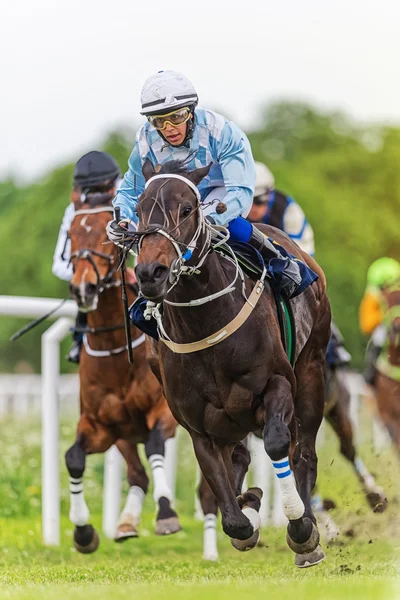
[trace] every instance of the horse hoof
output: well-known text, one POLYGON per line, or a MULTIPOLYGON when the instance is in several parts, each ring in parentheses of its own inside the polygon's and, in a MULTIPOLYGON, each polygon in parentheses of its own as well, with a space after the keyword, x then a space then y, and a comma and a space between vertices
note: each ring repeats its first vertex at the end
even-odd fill
POLYGON ((306 568, 314 566, 322 562, 326 557, 325 553, 319 544, 314 551, 309 553, 303 554, 296 554, 294 563, 296 567, 301 568, 306 568))
POLYGON ((367 494, 367 500, 374 513, 381 513, 385 511, 388 503, 385 494, 382 492, 376 491, 372 491, 367 494))
POLYGON ((139 537, 138 531, 134 525, 130 523, 121 523, 118 527, 115 537, 115 541, 120 543, 126 541, 127 539, 139 537))
POLYGON ((249 539, 243 540, 231 538, 231 543, 233 547, 242 552, 251 550, 256 546, 259 540, 260 534, 258 528, 249 539))
MULTIPOLYGON (((290 536, 288 531, 286 538, 289 548, 297 554, 307 554, 311 553, 316 549, 319 544, 320 535, 318 529, 315 524, 311 521, 312 527, 311 533, 309 539, 302 543, 298 543, 293 540, 290 536)), ((309 520, 306 516, 303 520, 309 520)))
POLYGON ((74 545, 77 551, 84 554, 88 554, 92 553, 96 551, 99 545, 100 541, 99 537, 95 529, 90 525, 83 526, 76 526, 74 533, 74 545))
POLYGON ((163 535, 170 535, 176 533, 182 529, 182 528, 179 522, 178 517, 169 517, 171 518, 156 520, 156 526, 155 533, 160 536, 163 535))

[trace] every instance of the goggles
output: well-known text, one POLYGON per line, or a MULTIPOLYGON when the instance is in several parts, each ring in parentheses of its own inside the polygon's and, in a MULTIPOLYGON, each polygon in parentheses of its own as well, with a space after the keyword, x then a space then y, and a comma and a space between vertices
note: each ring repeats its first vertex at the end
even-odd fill
POLYGON ((172 126, 178 126, 183 124, 187 122, 191 116, 191 110, 187 107, 182 108, 163 115, 152 115, 147 117, 152 126, 156 129, 160 131, 164 130, 168 123, 172 126))
POLYGON ((262 205, 266 205, 268 201, 269 195, 267 191, 266 193, 259 195, 258 195, 253 198, 253 203, 258 206, 262 205))

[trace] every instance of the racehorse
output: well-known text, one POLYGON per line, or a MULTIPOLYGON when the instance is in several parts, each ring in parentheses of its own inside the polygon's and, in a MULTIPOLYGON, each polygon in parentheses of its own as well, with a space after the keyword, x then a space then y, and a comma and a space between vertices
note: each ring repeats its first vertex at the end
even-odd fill
POLYGON ((340 444, 340 450, 342 454, 352 465, 361 485, 369 505, 374 512, 381 513, 387 508, 387 500, 386 495, 382 488, 376 484, 374 477, 370 474, 366 466, 362 460, 358 455, 354 442, 353 428, 350 413, 350 402, 351 398, 350 393, 346 379, 346 375, 342 368, 333 369, 326 365, 326 398, 324 414, 326 419, 330 424, 338 437, 340 444))
MULTIPOLYGON (((173 534, 181 529, 176 512, 171 507, 172 495, 166 480, 164 468, 164 441, 174 436, 177 424, 170 411, 160 386, 146 360, 145 337, 137 328, 131 327, 133 364, 128 364, 121 294, 121 275, 117 248, 112 244, 103 246, 107 239, 105 228, 112 212, 111 199, 97 193, 82 203, 79 198, 74 201, 76 211, 69 233, 71 244, 71 259, 74 271, 70 286, 71 294, 76 301, 80 310, 88 313, 88 327, 84 332, 79 371, 80 385, 80 413, 75 442, 66 454, 66 463, 70 478, 70 519, 75 524, 74 543, 77 550, 83 553, 95 552, 99 543, 99 536, 89 521, 89 511, 83 495, 83 476, 87 454, 106 452, 115 443, 125 460, 130 488, 126 504, 121 514, 115 538, 117 542, 137 536, 144 497, 147 491, 149 481, 138 454, 137 443, 144 443, 145 451, 153 472, 154 484, 154 497, 158 510, 156 518, 156 535, 173 534)), ((131 302, 137 297, 130 288, 127 293, 131 302)))
POLYGON ((387 331, 385 344, 377 363, 377 373, 375 387, 375 393, 379 414, 391 438, 396 450, 400 455, 400 290, 398 285, 383 291, 387 309, 385 320, 387 327, 387 331))
POLYGON ((289 546, 296 554, 295 563, 302 567, 316 564, 326 557, 319 543, 319 534, 311 505, 311 495, 317 476, 316 436, 323 416, 324 404, 324 359, 330 331, 331 316, 324 274, 315 261, 303 252, 283 233, 269 226, 260 226, 263 232, 273 238, 294 256, 308 264, 318 275, 318 279, 290 302, 296 326, 295 367, 291 366, 282 343, 275 301, 270 285, 264 282, 265 272, 255 284, 241 269, 233 253, 226 249, 222 253, 211 250, 212 227, 204 220, 197 186, 211 166, 189 172, 177 161, 171 161, 156 170, 148 159, 143 168, 146 187, 136 208, 140 226, 132 239, 137 245, 138 259, 136 273, 141 292, 148 301, 147 310, 157 319, 160 342, 153 344, 152 352, 158 356, 163 389, 174 417, 190 434, 198 462, 221 511, 223 529, 237 549, 246 550, 255 547, 259 536, 261 489, 253 488, 241 494, 242 484, 249 465, 249 452, 241 442, 248 433, 262 429, 265 449, 273 463, 283 495, 284 510, 288 519, 287 540, 289 546), (288 459, 291 442, 294 477, 288 459))

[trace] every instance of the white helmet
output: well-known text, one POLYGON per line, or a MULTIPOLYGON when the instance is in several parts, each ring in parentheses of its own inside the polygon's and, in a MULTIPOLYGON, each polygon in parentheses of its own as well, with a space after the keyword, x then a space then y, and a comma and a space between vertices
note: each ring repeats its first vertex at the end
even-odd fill
POLYGON ((198 104, 198 97, 196 91, 191 83, 183 74, 173 71, 161 71, 149 77, 144 84, 141 94, 141 114, 145 115, 158 114, 181 107, 198 104))
POLYGON ((274 189, 275 185, 275 180, 273 175, 266 165, 259 162, 255 162, 256 172, 256 182, 254 194, 254 197, 260 196, 264 194, 268 191, 274 189))

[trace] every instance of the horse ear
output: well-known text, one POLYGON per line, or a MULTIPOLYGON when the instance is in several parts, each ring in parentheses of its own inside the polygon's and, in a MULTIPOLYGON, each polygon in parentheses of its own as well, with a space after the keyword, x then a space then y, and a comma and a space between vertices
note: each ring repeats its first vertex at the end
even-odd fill
POLYGON ((207 166, 193 170, 188 174, 188 178, 197 186, 204 177, 207 176, 212 165, 210 162, 207 166))
POLYGON ((155 170, 153 165, 149 158, 146 158, 142 169, 142 173, 146 182, 155 174, 155 170))

